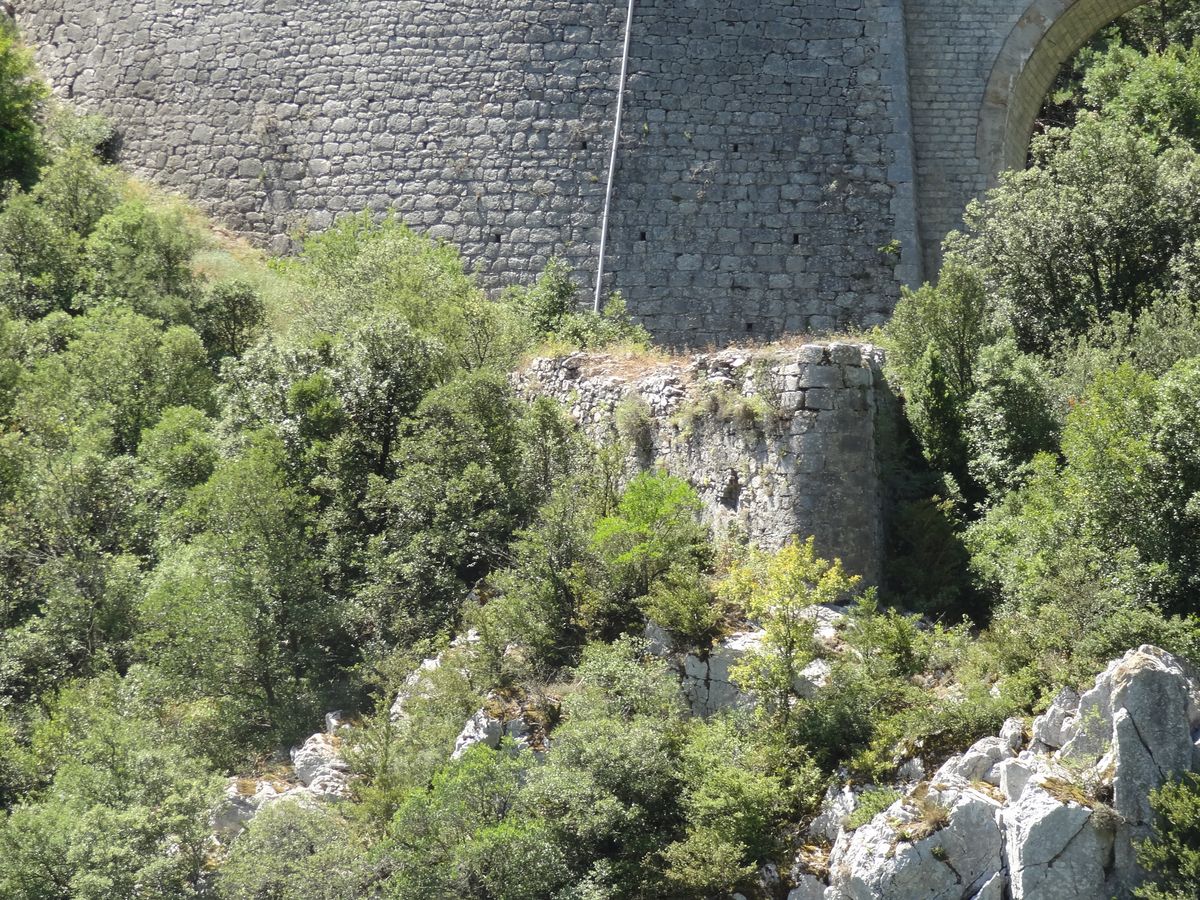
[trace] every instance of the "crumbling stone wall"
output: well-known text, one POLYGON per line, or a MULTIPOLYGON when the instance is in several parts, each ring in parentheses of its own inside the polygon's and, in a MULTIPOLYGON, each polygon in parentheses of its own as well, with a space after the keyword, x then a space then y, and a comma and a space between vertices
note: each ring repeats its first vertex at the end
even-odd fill
MULTIPOLYGON (((588 0, 335 0, 315 6, 295 0, 213 0, 167 3, 156 0, 16 0, 17 20, 59 94, 108 114, 122 131, 121 159, 142 175, 196 198, 227 223, 282 249, 290 228, 325 228, 336 216, 359 209, 395 207, 408 223, 460 245, 489 288, 528 278, 554 253, 570 259, 586 281, 595 267, 623 37, 625 3, 588 0)), ((622 290, 633 313, 663 341, 696 345, 879 322, 891 310, 900 284, 918 277, 902 0, 638 0, 612 223, 609 288, 622 290), (903 245, 899 257, 878 250, 895 239, 903 245)))
POLYGON ((883 558, 882 495, 876 449, 876 416, 884 386, 878 350, 868 345, 833 343, 749 352, 733 350, 659 362, 580 354, 558 359, 536 359, 516 379, 526 395, 546 395, 562 401, 594 440, 626 439, 638 463, 645 468, 663 467, 690 482, 700 494, 710 521, 718 532, 735 526, 759 545, 778 546, 792 536, 814 536, 821 555, 841 557, 849 570, 877 584, 883 558))

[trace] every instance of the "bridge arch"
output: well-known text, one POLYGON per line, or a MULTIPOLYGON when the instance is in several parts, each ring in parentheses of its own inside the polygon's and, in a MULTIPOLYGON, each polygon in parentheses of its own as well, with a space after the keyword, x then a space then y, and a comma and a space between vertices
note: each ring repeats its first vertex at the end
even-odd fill
POLYGON ((990 186, 995 186, 1001 171, 1024 168, 1036 117, 1062 66, 1101 29, 1147 0, 1034 0, 1005 40, 990 74, 980 111, 976 145, 978 157, 990 186))

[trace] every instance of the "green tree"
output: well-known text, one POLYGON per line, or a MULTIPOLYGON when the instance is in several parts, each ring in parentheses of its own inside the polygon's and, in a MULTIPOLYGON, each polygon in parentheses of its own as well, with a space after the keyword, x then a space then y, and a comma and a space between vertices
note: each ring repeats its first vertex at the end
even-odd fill
POLYGON ((269 434, 261 434, 250 449, 219 466, 209 481, 193 491, 168 531, 176 540, 153 574, 137 614, 143 626, 135 641, 139 657, 161 674, 172 702, 213 705, 236 721, 237 739, 262 747, 301 736, 319 714, 321 680, 328 672, 340 642, 338 624, 322 587, 311 537, 312 502, 287 481, 282 446, 269 434))
POLYGON ((205 291, 194 307, 196 327, 213 359, 241 356, 253 345, 264 323, 266 306, 253 287, 243 282, 218 283, 205 291))
POLYGON ((839 559, 829 562, 816 556, 813 537, 802 543, 796 538, 774 553, 751 549, 745 559, 732 567, 717 590, 762 625, 765 633, 760 647, 735 668, 733 675, 737 682, 757 696, 763 713, 783 730, 788 727, 796 683, 802 670, 813 658, 814 621, 809 612, 812 606, 844 600, 860 581, 860 576, 847 576, 839 559))
POLYGON ((188 228, 179 214, 155 211, 139 201, 126 201, 100 219, 85 243, 83 277, 86 306, 115 301, 129 306, 139 313, 171 323, 190 322, 191 305, 196 298, 196 283, 189 263, 198 245, 197 238, 188 228))
POLYGON ((651 856, 679 832, 681 822, 678 804, 680 782, 674 750, 683 707, 677 682, 663 662, 643 656, 636 641, 622 640, 613 645, 589 644, 577 669, 578 690, 564 701, 566 721, 556 730, 554 748, 545 765, 532 770, 517 803, 517 809, 538 816, 563 855, 576 883, 588 880, 620 897, 662 893, 662 870, 651 856))
POLYGON ((91 147, 71 146, 58 152, 41 172, 39 180, 31 192, 32 197, 62 231, 83 240, 90 236, 99 221, 120 203, 122 184, 120 171, 97 160, 91 147))
POLYGON ((197 896, 205 866, 209 828, 205 815, 217 796, 219 784, 151 718, 139 715, 141 702, 120 679, 112 676, 65 686, 51 705, 50 715, 36 728, 31 741, 47 782, 46 790, 17 806, 0 821, 0 894, 19 900, 100 900, 117 896, 143 896, 157 900, 197 896))
POLYGON ((0 214, 0 307, 13 316, 25 318, 38 318, 54 310, 69 308, 78 282, 79 252, 76 240, 56 223, 51 215, 28 194, 19 193, 9 198, 0 214))
POLYGON ((387 851, 393 872, 383 887, 385 897, 408 900, 432 896, 469 896, 526 900, 551 894, 566 881, 567 872, 562 853, 541 823, 525 818, 515 811, 517 794, 530 769, 532 758, 502 747, 500 752, 477 746, 435 776, 428 790, 414 791, 399 808, 390 824, 387 851))
POLYGON ((582 611, 591 634, 611 639, 617 636, 633 621, 640 598, 644 598, 658 582, 675 568, 683 579, 711 563, 707 528, 699 522, 700 502, 694 490, 683 480, 662 472, 644 472, 635 476, 622 494, 613 513, 597 522, 593 539, 602 569, 600 590, 590 608, 582 611))
POLYGON ((1019 485, 1027 473, 1030 462, 1038 453, 1055 451, 1058 442, 1059 424, 1053 408, 1051 391, 1039 360, 1019 352, 1011 338, 1006 338, 981 351, 976 374, 977 388, 964 407, 966 438, 970 456, 968 468, 973 480, 980 485, 989 497, 998 497, 1019 485))
POLYGON ((0 182, 14 179, 28 185, 35 179, 42 152, 40 141, 38 120, 45 102, 49 96, 49 90, 38 76, 32 54, 20 42, 15 25, 6 15, 0 18, 0 182))
POLYGON ((226 900, 258 900, 269 897, 274 900, 351 900, 368 895, 372 880, 366 850, 357 839, 348 822, 327 806, 310 807, 293 801, 286 801, 270 805, 253 819, 234 842, 228 858, 220 868, 216 880, 217 896, 226 900))
POLYGON ((1003 176, 1001 186, 967 210, 965 236, 952 237, 948 246, 981 272, 986 291, 993 296, 992 319, 1004 329, 1011 329, 1021 350, 1045 352, 1064 334, 1080 334, 1118 310, 1135 314, 1147 306, 1156 293, 1169 285, 1173 258, 1198 237, 1200 167, 1192 150, 1180 150, 1159 154, 1153 139, 1117 123, 1088 117, 1069 132, 1055 132, 1034 141, 1034 167, 1003 176))

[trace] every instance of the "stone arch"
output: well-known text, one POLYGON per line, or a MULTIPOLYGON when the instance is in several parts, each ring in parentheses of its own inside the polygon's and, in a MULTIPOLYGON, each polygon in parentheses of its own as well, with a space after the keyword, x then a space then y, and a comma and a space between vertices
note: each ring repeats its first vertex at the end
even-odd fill
POLYGON ((1001 171, 1024 167, 1036 116, 1060 69, 1098 30, 1147 0, 1034 0, 1008 36, 993 67, 984 95, 977 135, 977 153, 990 185, 994 185, 1001 171))

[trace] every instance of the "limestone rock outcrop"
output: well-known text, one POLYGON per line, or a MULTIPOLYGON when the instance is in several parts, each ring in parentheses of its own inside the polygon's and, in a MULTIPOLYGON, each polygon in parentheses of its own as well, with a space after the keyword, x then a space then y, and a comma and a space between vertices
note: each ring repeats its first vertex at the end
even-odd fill
POLYGON ((309 805, 343 799, 349 796, 351 774, 342 752, 342 734, 346 726, 339 711, 326 714, 326 731, 311 735, 304 743, 290 751, 291 772, 284 771, 272 776, 230 778, 221 799, 211 814, 213 837, 218 844, 227 845, 266 807, 283 800, 309 805))
POLYGON ((511 740, 514 752, 532 752, 537 759, 543 759, 551 744, 543 725, 526 704, 515 700, 505 700, 495 694, 490 694, 485 705, 468 719, 457 739, 451 759, 459 759, 472 747, 481 744, 494 750, 499 748, 502 740, 507 737, 511 740))
POLYGON ((339 737, 333 733, 318 733, 309 737, 301 747, 293 749, 290 754, 297 780, 315 796, 324 799, 345 798, 349 793, 349 767, 341 754, 339 737))
POLYGON ((836 814, 840 796, 828 798, 832 811, 819 832, 841 822, 829 861, 829 884, 822 895, 814 894, 811 874, 797 879, 797 898, 823 896, 823 900, 904 900, 918 896, 935 900, 1085 900, 1128 897, 1145 876, 1136 863, 1135 843, 1151 834, 1150 792, 1172 777, 1198 768, 1200 753, 1196 739, 1200 722, 1200 679, 1186 662, 1156 647, 1143 645, 1111 663, 1084 695, 1063 690, 1045 713, 1033 721, 1029 743, 1021 721, 1009 720, 998 737, 985 738, 941 766, 936 773, 857 830, 849 832, 836 814))
POLYGON ((473 629, 454 639, 448 648, 435 656, 425 659, 407 677, 390 710, 391 717, 394 721, 402 719, 405 714, 405 704, 419 697, 428 696, 432 689, 432 677, 449 661, 460 663, 471 647, 479 642, 479 634, 473 629))

